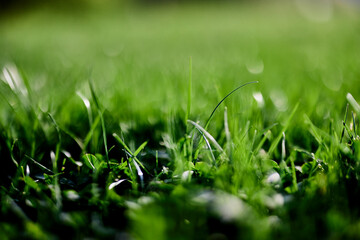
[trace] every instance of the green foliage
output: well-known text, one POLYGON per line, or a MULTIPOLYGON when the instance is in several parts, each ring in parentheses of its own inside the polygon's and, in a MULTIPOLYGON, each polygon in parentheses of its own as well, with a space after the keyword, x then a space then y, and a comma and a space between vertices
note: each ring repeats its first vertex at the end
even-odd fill
POLYGON ((290 5, 272 6, 265 5, 181 6, 146 10, 138 7, 129 15, 119 13, 117 9, 100 12, 86 12, 78 15, 32 12, 0 23, 0 68, 0 149, 1 157, 0 180, 0 239, 82 239, 87 238, 102 239, 127 238, 152 239, 305 239, 318 238, 359 239, 360 193, 360 144, 358 119, 360 90, 355 87, 360 75, 359 69, 360 34, 354 25, 359 24, 358 15, 348 14, 345 9, 337 6, 329 22, 317 23, 306 20, 290 5))

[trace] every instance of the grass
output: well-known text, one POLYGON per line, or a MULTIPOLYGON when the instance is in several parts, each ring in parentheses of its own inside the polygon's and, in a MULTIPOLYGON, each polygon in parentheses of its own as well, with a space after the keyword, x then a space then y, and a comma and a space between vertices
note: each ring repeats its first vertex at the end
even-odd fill
POLYGON ((131 7, 126 5, 78 12, 58 11, 50 8, 3 16, 0 22, 0 68, 0 115, 1 191, 0 238, 53 239, 72 238, 119 239, 239 239, 306 239, 311 238, 358 239, 360 223, 359 148, 358 123, 360 91, 356 86, 360 76, 358 55, 360 38, 358 10, 335 5, 331 19, 325 22, 315 22, 305 18, 291 3, 255 4, 193 5, 170 5, 154 7, 131 7), (236 89, 245 83, 260 82, 236 89))

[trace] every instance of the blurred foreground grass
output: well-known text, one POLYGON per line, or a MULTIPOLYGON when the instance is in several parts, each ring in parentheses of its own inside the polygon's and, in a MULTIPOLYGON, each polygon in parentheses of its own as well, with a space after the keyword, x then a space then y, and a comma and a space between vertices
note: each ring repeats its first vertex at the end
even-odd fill
POLYGON ((318 22, 303 16, 293 3, 265 3, 249 4, 171 5, 152 7, 121 7, 68 11, 46 8, 2 17, 0 23, 0 66, 3 70, 0 87, 1 169, 1 199, 0 238, 24 237, 37 239, 60 238, 139 238, 143 239, 264 238, 359 238, 360 191, 359 180, 359 141, 357 134, 359 108, 355 99, 360 99, 360 90, 356 88, 360 77, 360 38, 358 10, 335 4, 327 20, 318 22), (219 107, 206 130, 201 128, 218 102, 239 85, 251 81, 260 81, 237 91, 219 107), (347 100, 351 103, 345 129, 343 123, 347 100), (192 80, 189 92, 189 74, 192 80))

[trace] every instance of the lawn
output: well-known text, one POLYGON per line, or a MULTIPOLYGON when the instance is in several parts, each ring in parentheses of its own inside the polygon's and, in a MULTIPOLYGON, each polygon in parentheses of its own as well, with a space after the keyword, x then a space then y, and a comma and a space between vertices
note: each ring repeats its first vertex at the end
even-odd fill
POLYGON ((217 3, 135 5, 124 2, 106 5, 93 2, 94 6, 57 8, 46 6, 25 10, 0 13, 0 186, 0 239, 7 239, 308 239, 360 239, 360 139, 358 135, 360 107, 360 88, 356 88, 360 80, 360 9, 340 3, 318 9, 293 2, 217 3))

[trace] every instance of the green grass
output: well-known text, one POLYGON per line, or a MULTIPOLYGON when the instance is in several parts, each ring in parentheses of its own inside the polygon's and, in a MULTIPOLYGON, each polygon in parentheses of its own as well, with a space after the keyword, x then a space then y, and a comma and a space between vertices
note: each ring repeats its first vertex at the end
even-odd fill
POLYGON ((360 239, 360 197, 359 108, 360 90, 357 86, 360 78, 360 39, 358 10, 336 5, 331 19, 326 22, 313 22, 301 15, 293 4, 263 3, 253 4, 137 6, 124 5, 70 12, 48 8, 0 16, 0 147, 1 160, 0 175, 0 238, 59 239, 67 238, 134 239, 309 239, 313 238, 360 239), (258 84, 250 84, 236 90, 241 85, 254 81, 258 84))

